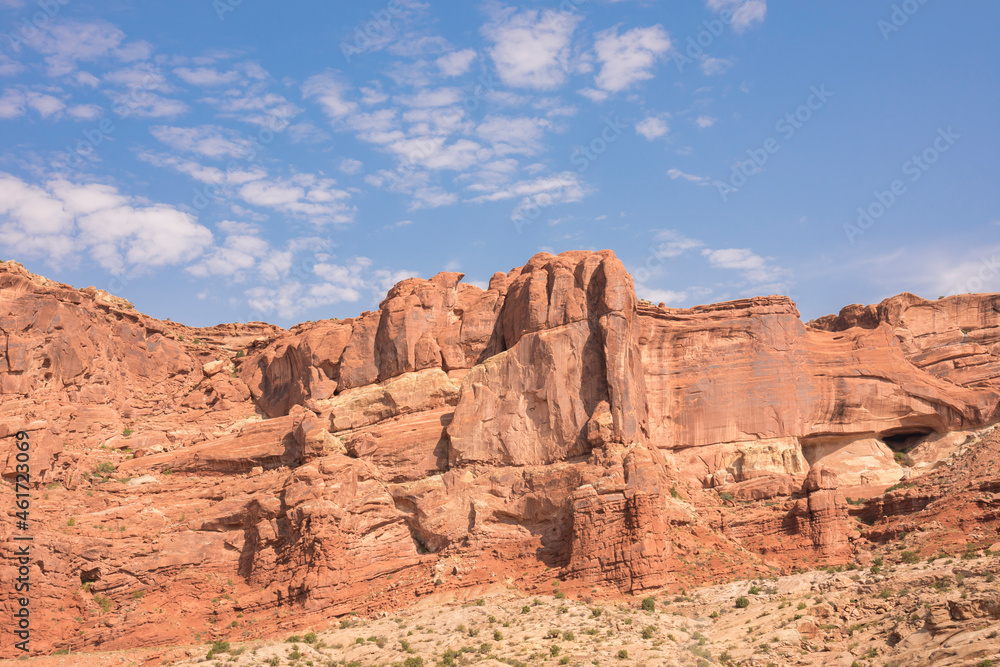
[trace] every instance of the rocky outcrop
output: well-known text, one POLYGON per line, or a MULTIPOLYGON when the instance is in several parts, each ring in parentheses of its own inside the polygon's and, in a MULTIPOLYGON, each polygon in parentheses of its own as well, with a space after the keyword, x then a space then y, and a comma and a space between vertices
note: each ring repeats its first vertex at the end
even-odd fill
MULTIPOLYGON (((858 556, 868 544, 908 532, 907 517, 928 515, 971 540, 996 541, 991 532, 975 533, 966 517, 993 530, 999 487, 981 428, 997 420, 996 360, 1000 319, 993 295, 953 297, 930 303, 907 294, 804 325, 790 300, 773 295, 681 310, 637 302, 630 276, 612 252, 539 254, 480 289, 453 272, 400 282, 375 310, 350 319, 301 324, 288 331, 258 323, 195 329, 141 315, 126 302, 94 289, 78 290, 40 278, 11 263, 0 264, 0 455, 6 481, 18 472, 14 436, 23 429, 31 437, 36 559, 30 567, 48 616, 39 619, 40 651, 180 642, 209 624, 219 636, 281 630, 282 610, 296 609, 301 620, 383 610, 444 591, 516 585, 529 590, 558 577, 584 591, 598 586, 631 593, 801 565, 803 557, 834 565, 858 556), (960 512, 942 502, 949 473, 968 464, 960 512), (923 470, 947 481, 919 486, 923 470), (916 485, 881 495, 887 485, 916 485)), ((3 485, 0 501, 13 508, 11 486, 3 485)), ((12 537, 13 523, 0 524, 0 540, 12 537)))

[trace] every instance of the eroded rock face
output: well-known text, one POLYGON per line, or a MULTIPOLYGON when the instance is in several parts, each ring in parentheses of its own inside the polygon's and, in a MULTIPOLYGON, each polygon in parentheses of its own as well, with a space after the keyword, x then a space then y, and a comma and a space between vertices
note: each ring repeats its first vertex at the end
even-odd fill
MULTIPOLYGON (((550 584, 555 575, 585 591, 594 585, 633 592, 793 567, 804 558, 840 564, 891 532, 898 517, 921 511, 962 526, 939 506, 940 489, 899 490, 860 506, 858 501, 927 469, 938 476, 974 455, 981 428, 997 420, 1000 316, 994 295, 969 295, 928 302, 908 294, 804 325, 788 298, 771 296, 687 309, 656 308, 636 300, 631 278, 613 252, 538 254, 523 267, 494 275, 487 290, 461 283, 462 274, 446 273, 396 284, 378 309, 347 320, 304 324, 287 331, 259 323, 195 329, 146 317, 111 295, 52 283, 9 263, 0 265, 0 456, 6 481, 15 473, 14 433, 25 429, 33 442, 33 484, 49 497, 36 502, 38 599, 53 615, 40 620, 38 650, 179 642, 204 625, 269 634, 281 628, 277 608, 297 609, 300 621, 391 608, 438 590, 550 584), (860 532, 851 514, 876 524, 860 532)), ((961 497, 973 504, 1000 490, 988 476, 993 459, 978 459, 976 486, 961 497)), ((4 485, 0 501, 12 506, 11 487, 4 485)), ((988 506, 976 521, 993 522, 988 506)))

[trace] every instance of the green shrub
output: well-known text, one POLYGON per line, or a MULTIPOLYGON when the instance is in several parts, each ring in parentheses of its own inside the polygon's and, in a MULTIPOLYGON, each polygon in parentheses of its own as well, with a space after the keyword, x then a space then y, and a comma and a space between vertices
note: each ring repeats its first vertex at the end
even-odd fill
POLYGON ((654 597, 650 596, 643 599, 641 605, 643 610, 649 612, 653 612, 655 609, 656 601, 654 597))
POLYGON ((423 658, 419 656, 412 656, 403 661, 403 667, 423 667, 423 658))
POLYGON ((211 648, 211 652, 216 653, 228 653, 231 647, 228 641, 219 640, 212 643, 211 648))
POLYGON ((906 550, 901 553, 901 562, 909 564, 919 563, 921 559, 918 554, 910 550, 906 550))
POLYGON ((750 601, 747 597, 743 596, 739 596, 735 601, 735 606, 738 608, 744 608, 749 607, 750 601))
POLYGON ((110 475, 115 471, 115 467, 113 463, 109 462, 102 462, 97 464, 95 468, 96 472, 102 475, 110 475))
POLYGON ((734 496, 730 493, 725 491, 721 491, 718 495, 721 500, 728 502, 734 500, 734 496))
POLYGON ((656 626, 648 625, 643 630, 641 634, 643 639, 650 639, 653 637, 657 630, 656 626))
POLYGON ((133 431, 131 428, 125 427, 123 430, 122 435, 127 438, 132 435, 133 431))
POLYGON ((528 614, 530 611, 530 606, 526 605, 524 605, 521 610, 521 614, 528 614))
POLYGON ((95 602, 101 607, 103 613, 107 613, 110 611, 112 603, 109 597, 96 594, 94 597, 95 602))

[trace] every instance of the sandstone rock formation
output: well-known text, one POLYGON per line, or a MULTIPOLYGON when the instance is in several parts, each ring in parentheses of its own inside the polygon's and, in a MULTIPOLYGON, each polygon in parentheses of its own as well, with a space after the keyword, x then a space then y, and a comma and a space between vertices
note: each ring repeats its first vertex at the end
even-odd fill
MULTIPOLYGON (((298 620, 388 609, 441 591, 538 586, 558 575, 570 591, 600 587, 629 594, 801 566, 804 560, 838 565, 864 556, 866 547, 904 531, 896 524, 920 512, 937 517, 952 541, 997 542, 995 512, 980 511, 976 528, 940 507, 949 472, 1000 448, 981 430, 1000 420, 1000 296, 966 295, 928 302, 908 294, 805 324, 787 297, 768 296, 688 309, 658 308, 636 299, 631 278, 613 252, 542 253, 479 289, 454 272, 400 282, 374 312, 283 329, 260 323, 196 329, 143 316, 126 302, 92 288, 78 290, 32 275, 14 263, 0 263, 0 457, 6 482, 15 474, 14 434, 26 430, 32 444, 34 559, 31 566, 39 615, 36 651, 179 643, 206 631, 217 637, 277 632, 285 621, 279 611, 295 610, 298 620), (898 482, 913 487, 881 493, 898 482)), ((982 473, 961 497, 970 506, 997 492, 997 473, 981 457, 982 473)), ((13 509, 13 487, 3 485, 0 502, 13 509)), ((0 598, 0 613, 10 616, 13 601, 0 598)), ((0 540, 10 540, 14 524, 3 523, 0 540)))

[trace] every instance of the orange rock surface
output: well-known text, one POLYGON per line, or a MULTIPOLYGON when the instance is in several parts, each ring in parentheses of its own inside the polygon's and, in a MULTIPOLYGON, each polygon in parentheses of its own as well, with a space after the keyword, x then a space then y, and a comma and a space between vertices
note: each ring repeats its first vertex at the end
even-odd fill
MULTIPOLYGON (((568 590, 633 593, 797 567, 863 558, 867 545, 890 538, 908 518, 929 511, 952 542, 997 543, 997 512, 982 510, 973 522, 937 504, 962 464, 1000 449, 982 430, 1000 420, 1000 295, 965 295, 929 302, 907 294, 804 324, 791 300, 775 295, 680 310, 637 301, 630 276, 612 251, 535 255, 525 266, 494 275, 485 291, 451 273, 404 281, 392 288, 378 309, 347 320, 301 324, 288 331, 259 322, 195 329, 137 313, 131 304, 93 288, 79 290, 32 275, 13 262, 0 264, 0 454, 3 466, 1 542, 14 544, 15 433, 27 431, 31 442, 33 652, 174 645, 200 638, 261 637, 310 620, 389 609, 447 590, 537 586, 559 576, 568 590), (915 485, 906 494, 881 492, 899 482, 915 485)), ((986 467, 960 497, 968 505, 1000 490, 1000 471, 986 467)), ((0 613, 10 619, 16 601, 4 595, 0 613)), ((2 562, 3 581, 12 581, 11 562, 2 562)))

